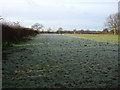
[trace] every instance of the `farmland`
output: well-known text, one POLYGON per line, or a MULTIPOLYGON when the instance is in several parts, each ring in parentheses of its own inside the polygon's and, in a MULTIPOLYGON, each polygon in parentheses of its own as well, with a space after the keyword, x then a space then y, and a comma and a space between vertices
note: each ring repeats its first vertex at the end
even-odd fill
POLYGON ((40 34, 35 37, 31 38, 31 40, 30 40, 16 44, 13 45, 13 47, 3 51, 2 70, 3 76, 2 74, 3 80, 3 88, 106 88, 110 88, 117 87, 118 85, 118 44, 116 40, 114 43, 109 42, 92 40, 88 39, 72 37, 67 35, 51 34, 40 34))
POLYGON ((100 41, 110 42, 114 43, 118 43, 118 33, 117 35, 109 34, 64 34, 66 35, 76 37, 88 39, 100 41))

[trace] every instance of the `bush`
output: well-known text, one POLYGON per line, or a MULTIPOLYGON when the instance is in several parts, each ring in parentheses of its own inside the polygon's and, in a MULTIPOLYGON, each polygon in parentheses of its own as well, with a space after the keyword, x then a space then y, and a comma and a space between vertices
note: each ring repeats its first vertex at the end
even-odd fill
POLYGON ((11 25, 3 23, 2 24, 2 43, 3 47, 9 45, 11 45, 13 43, 18 42, 18 41, 23 39, 24 37, 29 36, 35 35, 39 33, 39 32, 35 30, 30 28, 26 28, 24 27, 11 25))

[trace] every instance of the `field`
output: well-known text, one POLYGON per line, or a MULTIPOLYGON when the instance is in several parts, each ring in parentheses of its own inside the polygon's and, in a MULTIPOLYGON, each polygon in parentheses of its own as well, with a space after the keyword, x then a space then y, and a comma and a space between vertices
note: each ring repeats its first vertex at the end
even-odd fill
POLYGON ((110 42, 114 43, 118 43, 118 35, 108 34, 65 34, 65 35, 77 37, 82 38, 94 40, 101 41, 110 42))
POLYGON ((40 34, 35 37, 31 38, 31 40, 17 44, 16 44, 12 47, 7 50, 3 51, 2 70, 3 84, 3 88, 113 88, 118 86, 118 43, 114 42, 114 43, 109 42, 92 40, 81 38, 77 38, 66 35, 52 34, 40 34))

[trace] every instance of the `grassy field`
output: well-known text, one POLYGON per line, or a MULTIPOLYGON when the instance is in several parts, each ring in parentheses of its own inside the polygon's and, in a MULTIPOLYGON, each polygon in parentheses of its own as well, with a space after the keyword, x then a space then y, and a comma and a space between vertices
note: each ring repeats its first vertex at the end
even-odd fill
POLYGON ((65 34, 65 35, 77 37, 81 38, 90 39, 94 40, 101 41, 109 42, 118 43, 118 35, 108 34, 65 34))
POLYGON ((3 51, 2 70, 2 81, 3 88, 113 88, 118 86, 118 44, 116 43, 100 42, 93 40, 85 39, 81 38, 77 38, 69 36, 54 34, 44 34, 42 35, 40 34, 28 41, 16 44, 8 50, 3 51))

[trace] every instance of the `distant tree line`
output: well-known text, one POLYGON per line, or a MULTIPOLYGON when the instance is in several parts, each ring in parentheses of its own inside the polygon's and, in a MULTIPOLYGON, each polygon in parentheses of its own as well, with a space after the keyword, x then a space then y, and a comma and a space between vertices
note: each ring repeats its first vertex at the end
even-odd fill
POLYGON ((6 20, 0 16, 0 26, 2 26, 2 44, 3 46, 10 45, 12 43, 14 43, 18 41, 27 36, 30 36, 35 35, 41 33, 50 33, 65 34, 65 33, 72 34, 120 34, 120 13, 117 13, 109 15, 107 19, 105 24, 106 28, 100 31, 88 30, 79 30, 75 29, 71 30, 65 30, 61 27, 59 27, 57 31, 52 31, 52 29, 50 28, 46 29, 48 30, 46 31, 43 30, 44 26, 42 24, 36 23, 35 24, 30 27, 32 28, 28 28, 21 26, 19 22, 18 21, 14 22, 11 22, 6 20))
POLYGON ((48 31, 43 31, 40 33, 56 33, 61 34, 65 33, 78 34, 120 34, 120 13, 114 13, 116 14, 112 14, 107 17, 105 25, 106 28, 100 31, 96 31, 92 30, 93 31, 89 30, 75 30, 77 29, 69 30, 63 30, 63 28, 61 27, 57 29, 59 30, 55 31, 51 31, 51 29, 48 29, 48 31))
MULTIPOLYGON (((114 34, 114 30, 109 30, 106 28, 100 31, 96 31, 92 30, 93 31, 89 30, 75 30, 77 29, 71 30, 62 30, 58 31, 60 30, 54 31, 40 31, 40 33, 50 33, 63 34, 114 34)), ((118 34, 118 32, 115 33, 118 34)))

